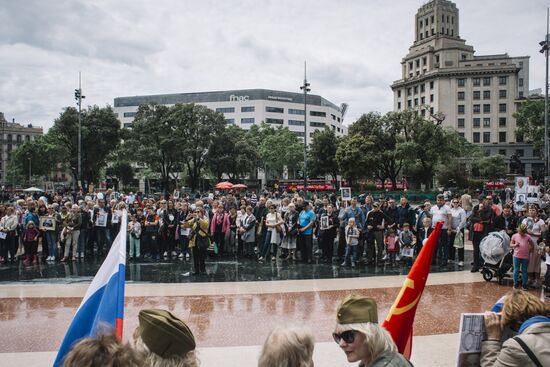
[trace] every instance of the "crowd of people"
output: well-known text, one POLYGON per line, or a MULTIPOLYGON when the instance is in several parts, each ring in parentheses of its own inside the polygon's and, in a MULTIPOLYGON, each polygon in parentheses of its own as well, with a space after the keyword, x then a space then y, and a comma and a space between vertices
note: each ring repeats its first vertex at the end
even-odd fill
MULTIPOLYGON (((93 338, 85 338, 76 343, 64 359, 64 367, 134 366, 141 367, 196 367, 200 365, 196 342, 193 332, 185 322, 168 311, 157 309, 146 309, 139 312, 139 325, 134 332, 130 343, 123 344, 113 335, 106 331, 93 338)), ((520 290, 514 290, 506 295, 501 314, 486 311, 485 318, 486 335, 481 344, 480 366, 546 366, 550 364, 550 309, 534 295, 520 290), (503 331, 508 328, 515 336, 502 340, 503 331)), ((391 335, 378 321, 378 310, 376 301, 372 298, 350 294, 344 298, 337 309, 334 330, 332 337, 344 353, 349 363, 359 362, 359 367, 409 367, 413 364, 401 355, 391 335)), ((277 327, 269 333, 262 347, 257 363, 258 367, 314 367, 313 356, 315 344, 314 334, 304 327, 277 327)))
MULTIPOLYGON (((193 261, 195 274, 204 273, 207 256, 213 259, 228 257, 248 258, 258 261, 291 261, 336 263, 343 267, 411 265, 438 221, 443 223, 433 264, 444 267, 452 263, 464 268, 464 236, 470 236, 474 250, 471 272, 478 272, 483 263, 479 250, 482 239, 493 231, 505 230, 511 238, 515 253, 514 282, 519 287, 519 269, 523 272, 522 287, 540 287, 541 260, 549 250, 550 234, 546 213, 533 205, 514 211, 513 202, 497 203, 500 197, 491 195, 480 198, 477 205, 467 190, 461 195, 437 195, 435 203, 426 200, 415 207, 411 206, 405 195, 396 199, 381 194, 376 199, 371 195, 344 201, 334 194, 314 197, 309 201, 297 193, 278 195, 234 192, 208 193, 194 197, 187 196, 155 199, 132 194, 115 196, 112 192, 66 197, 55 195, 21 198, 10 204, 0 205, 0 263, 15 261, 18 254, 25 265, 36 264, 41 255, 46 262, 67 262, 105 254, 120 229, 122 212, 128 210, 128 257, 130 261, 158 261, 162 259, 193 261), (38 253, 40 242, 42 251, 38 253)), ((550 255, 545 260, 550 264, 550 255)))

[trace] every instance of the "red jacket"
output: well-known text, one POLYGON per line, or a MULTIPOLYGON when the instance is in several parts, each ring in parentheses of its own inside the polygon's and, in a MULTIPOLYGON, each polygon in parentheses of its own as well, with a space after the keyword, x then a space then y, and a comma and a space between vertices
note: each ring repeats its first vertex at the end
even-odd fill
MULTIPOLYGON (((222 232, 225 234, 223 235, 227 234, 230 229, 229 213, 225 213, 223 214, 222 225, 222 232)), ((218 219, 219 213, 218 215, 217 213, 212 215, 210 226, 210 231, 212 235, 214 234, 216 227, 216 223, 218 219)))

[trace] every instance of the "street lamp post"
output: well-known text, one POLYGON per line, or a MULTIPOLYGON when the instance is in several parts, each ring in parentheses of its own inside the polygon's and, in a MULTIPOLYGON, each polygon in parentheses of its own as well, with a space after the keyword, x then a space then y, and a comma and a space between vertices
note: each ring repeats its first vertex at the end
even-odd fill
POLYGON ((78 156, 77 175, 77 179, 78 183, 73 184, 75 193, 76 193, 76 189, 82 181, 81 153, 81 108, 82 100, 86 97, 82 95, 81 80, 81 72, 79 72, 79 88, 75 90, 75 100, 77 101, 78 109, 78 156))
POLYGON ((539 44, 543 48, 539 51, 545 54, 546 63, 545 64, 545 114, 544 137, 544 146, 545 174, 545 180, 549 176, 550 164, 549 160, 550 156, 549 151, 548 123, 548 94, 549 74, 548 70, 549 64, 549 57, 550 39, 549 35, 550 31, 549 26, 549 10, 547 7, 547 26, 545 40, 540 42, 539 44))
POLYGON ((304 168, 303 172, 304 180, 304 193, 307 194, 307 94, 311 89, 309 88, 310 84, 307 81, 306 66, 306 62, 304 62, 304 84, 300 88, 304 94, 304 148, 303 146, 304 154, 304 168))

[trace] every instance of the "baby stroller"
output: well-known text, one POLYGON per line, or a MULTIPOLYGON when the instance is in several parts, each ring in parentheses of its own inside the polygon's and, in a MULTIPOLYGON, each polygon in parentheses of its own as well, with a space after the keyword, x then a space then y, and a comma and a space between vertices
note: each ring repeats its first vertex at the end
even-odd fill
POLYGON ((502 283, 503 278, 511 276, 507 273, 513 267, 513 250, 510 249, 510 238, 505 231, 490 232, 480 243, 480 252, 483 259, 484 263, 481 269, 482 276, 485 281, 490 281, 496 276, 500 285, 502 283))

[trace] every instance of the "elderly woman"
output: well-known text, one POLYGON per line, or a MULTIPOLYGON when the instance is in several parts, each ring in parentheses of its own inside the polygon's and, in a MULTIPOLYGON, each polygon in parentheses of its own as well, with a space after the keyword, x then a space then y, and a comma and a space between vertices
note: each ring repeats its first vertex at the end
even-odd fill
POLYGON ((350 295, 344 299, 338 308, 337 313, 337 322, 333 336, 335 341, 345 353, 347 358, 348 362, 360 362, 359 367, 410 367, 411 365, 402 355, 397 352, 397 348, 390 334, 378 322, 377 306, 375 301, 370 298, 360 296, 350 295))
POLYGON ((481 347, 481 366, 501 367, 508 366, 550 366, 550 310, 535 295, 519 290, 514 290, 506 295, 501 315, 490 312, 485 313, 485 326, 488 340, 483 341, 481 347), (518 336, 509 339, 502 343, 501 339, 504 326, 518 332, 518 336))
POLYGON ((314 338, 310 331, 300 328, 286 328, 278 327, 269 334, 262 348, 261 354, 258 363, 258 367, 285 367, 289 366, 296 367, 314 367, 312 358, 314 347, 314 338))

